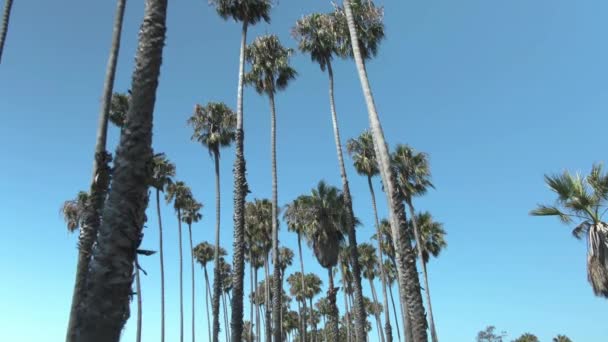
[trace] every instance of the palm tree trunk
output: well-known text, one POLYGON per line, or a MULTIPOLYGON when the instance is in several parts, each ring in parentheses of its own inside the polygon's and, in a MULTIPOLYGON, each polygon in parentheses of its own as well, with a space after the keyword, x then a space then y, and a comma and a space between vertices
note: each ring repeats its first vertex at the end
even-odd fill
POLYGON ((342 289, 344 300, 345 309, 346 327, 346 337, 347 342, 351 342, 350 322, 351 324, 350 318, 349 307, 347 291, 348 285, 345 278, 345 274, 343 266, 341 261, 341 264, 339 268, 340 268, 343 288, 342 289))
POLYGON ((216 194, 216 216, 215 239, 214 262, 213 296, 212 299, 213 327, 213 342, 219 342, 219 337, 220 325, 219 318, 220 300, 222 284, 220 264, 219 260, 220 256, 220 181, 219 158, 219 146, 213 151, 214 155, 216 194))
POLYGON ((329 77, 329 92, 332 121, 335 142, 343 188, 344 204, 347 211, 347 220, 346 224, 348 231, 348 236, 353 277, 353 287, 355 298, 355 305, 354 309, 355 315, 355 330, 358 342, 366 335, 365 328, 365 310, 363 304, 363 295, 361 283, 361 273, 358 261, 358 256, 356 234, 354 224, 354 215, 352 207, 352 200, 350 192, 348 180, 344 164, 343 154, 337 118, 337 114, 335 109, 333 72, 330 62, 327 66, 329 77))
POLYGON ((0 35, 0 61, 1 59, 4 46, 7 34, 10 17, 11 10, 13 2, 13 0, 6 0, 5 2, 3 15, 2 24, 0 35))
POLYGON ((225 293, 222 293, 222 301, 223 307, 224 321, 225 327, 226 341, 230 341, 230 333, 228 321, 228 314, 226 302, 225 293))
POLYGON ((256 308, 256 338, 257 342, 260 342, 261 336, 260 314, 260 309, 258 304, 257 303, 257 294, 258 274, 258 268, 256 268, 255 271, 255 275, 254 279, 255 283, 255 287, 251 288, 254 295, 254 300, 256 308))
POLYGON ((275 342, 280 342, 282 338, 280 319, 281 303, 281 286, 279 258, 278 235, 278 228, 277 224, 278 212, 278 189, 277 174, 276 151, 276 111, 274 97, 272 91, 269 95, 269 99, 271 111, 271 152, 272 174, 272 246, 273 278, 272 315, 273 334, 275 342))
POLYGON ((234 227, 233 272, 233 297, 231 302, 232 314, 231 318, 232 332, 232 341, 237 342, 241 342, 243 327, 244 259, 245 234, 244 236, 244 213, 245 199, 248 189, 245 173, 246 167, 244 156, 243 106, 243 89, 246 39, 247 33, 247 20, 243 21, 240 46, 239 67, 239 71, 237 93, 237 121, 235 141, 236 143, 236 153, 234 165, 234 227))
POLYGON ((164 44, 167 0, 146 0, 143 24, 140 29, 139 45, 131 87, 132 93, 129 110, 126 117, 126 129, 121 132, 121 138, 115 157, 112 189, 103 209, 103 218, 91 260, 85 286, 87 290, 82 306, 83 310, 78 313, 76 341, 98 342, 103 341, 118 341, 128 315, 129 300, 133 278, 133 268, 137 247, 140 242, 148 199, 148 191, 149 163, 152 157, 152 121, 164 44))
MULTIPOLYGON (((253 317, 254 311, 254 304, 255 306, 254 300, 251 300, 250 309, 250 315, 249 336, 249 342, 253 342, 253 334, 252 336, 253 329, 254 315, 253 317)), ((251 251, 249 252, 249 256, 250 264, 249 262, 250 270, 250 287, 253 292, 254 286, 254 274, 253 259, 251 251)), ((232 331, 234 331, 234 325, 232 325, 232 331)), ((232 310, 234 311, 234 307, 232 310)))
MULTIPOLYGON (((405 338, 405 340, 409 342, 413 339, 412 334, 411 328, 407 318, 408 318, 408 316, 406 308, 407 305, 400 300, 399 303, 400 310, 402 319, 402 323, 404 328, 405 338)), ((389 258, 395 270, 397 270, 397 264, 395 259, 394 256, 389 258)), ((398 295, 399 293, 399 298, 403 298, 401 287, 397 283, 398 295)))
MULTIPOLYGON (((302 254, 301 239, 301 232, 299 231, 298 230, 297 235, 298 249, 300 262, 301 274, 301 288, 303 292, 305 288, 305 279, 304 266, 302 254)), ((307 322, 306 317, 306 302, 307 301, 303 300, 303 316, 301 317, 303 322, 304 322, 303 327, 303 332, 301 332, 301 336, 300 337, 302 342, 303 342, 307 341, 306 336, 307 325, 306 322, 307 322)))
POLYGON ((385 325, 386 339, 388 342, 392 342, 392 329, 390 321, 390 313, 388 304, 387 291, 386 292, 387 283, 386 276, 384 271, 382 251, 380 238, 381 234, 376 203, 375 194, 371 177, 368 175, 368 184, 371 196, 377 234, 378 238, 377 241, 377 248, 379 268, 380 272, 380 276, 382 284, 383 298, 383 302, 385 318, 385 325))
MULTIPOLYGON (((87 295, 85 285, 88 281, 87 277, 93 246, 99 230, 103 208, 110 182, 110 168, 108 164, 111 158, 106 150, 107 128, 110 106, 119 51, 123 19, 126 0, 118 0, 114 22, 111 47, 104 81, 103 98, 98 121, 94 159, 92 181, 89 192, 89 197, 86 204, 83 221, 80 229, 78 257, 76 275, 66 339, 68 342, 76 340, 76 332, 81 324, 77 318, 81 315, 80 311, 87 295)), ((0 59, 1 57, 8 26, 12 0, 7 0, 5 4, 2 31, 0 35, 0 59)))
POLYGON ((425 284, 425 291, 427 303, 428 315, 432 342, 438 342, 438 338, 435 327, 431 301, 430 290, 428 280, 428 275, 426 269, 426 264, 424 260, 421 246, 422 246, 421 234, 418 225, 416 217, 414 208, 411 200, 406 200, 409 210, 414 233, 415 239, 417 246, 418 257, 423 273, 425 284))
POLYGON ((179 209, 177 210, 178 218, 178 232, 179 254, 179 274, 180 280, 179 278, 180 294, 180 342, 183 342, 183 338, 184 334, 183 329, 184 324, 183 321, 184 316, 183 309, 183 262, 182 239, 182 235, 181 214, 181 210, 179 209))
POLYGON ((401 202, 390 168, 390 157, 372 94, 363 59, 360 52, 355 24, 349 0, 344 0, 343 2, 348 24, 353 52, 362 88, 368 109, 369 118, 376 154, 378 158, 380 171, 386 191, 388 204, 390 211, 391 226, 398 266, 399 280, 399 285, 404 288, 402 301, 407 302, 415 342, 428 341, 426 330, 427 326, 425 314, 414 256, 411 247, 411 242, 407 237, 407 232, 402 232, 401 228, 405 226, 405 211, 401 202))
POLYGON ((264 304, 265 310, 265 338, 266 342, 272 342, 272 332, 271 309, 271 303, 272 301, 270 289, 269 267, 268 258, 268 254, 266 254, 264 261, 265 283, 265 306, 264 304))
POLYGON ((208 277, 208 273, 205 264, 204 269, 204 273, 206 285, 206 309, 207 325, 207 329, 209 337, 209 341, 211 341, 211 331, 212 331, 210 322, 209 305, 209 298, 211 297, 210 290, 210 286, 208 277))
POLYGON ((136 338, 136 342, 141 342, 142 319, 142 299, 141 292, 140 271, 138 262, 138 258, 136 255, 135 260, 135 271, 136 281, 137 303, 137 317, 136 338))
POLYGON ((331 336, 330 337, 330 341, 337 342, 339 338, 339 330, 338 326, 339 318, 339 312, 337 307, 336 300, 337 289, 335 289, 333 276, 332 267, 329 267, 328 270, 329 284, 329 288, 327 296, 329 304, 330 314, 329 320, 331 336))
POLYGON ((389 284, 387 284, 387 286, 389 290, 390 297, 392 304, 393 311, 395 320, 395 325, 397 330, 398 340, 401 341, 401 336, 400 332, 399 321, 397 313, 393 295, 392 290, 392 286, 389 284))
MULTIPOLYGON (((379 340, 383 342, 385 341, 385 337, 382 329, 382 325, 380 316, 378 312, 374 312, 374 315, 378 332, 379 340)), ((372 298, 374 302, 374 303, 378 303, 377 294, 374 283, 372 278, 368 278, 372 294, 372 298)))
POLYGON ((156 201, 157 213, 159 229, 159 244, 160 266, 161 288, 161 342, 164 342, 165 334, 165 303, 164 280, 164 259, 163 240, 162 223, 160 207, 160 190, 156 189, 156 201))
POLYGON ((311 340, 314 342, 318 341, 317 340, 317 326, 315 320, 314 322, 313 312, 312 314, 313 306, 312 297, 310 297, 309 300, 311 315, 310 314, 311 328, 311 332, 312 330, 311 336, 311 340))
POLYGON ((192 313, 192 342, 195 342, 195 284, 194 261, 194 256, 193 247, 192 234, 191 223, 188 224, 189 234, 189 238, 191 257, 191 280, 192 294, 191 303, 192 309, 191 307, 192 313))
POLYGON ((306 342, 306 340, 302 338, 303 336, 303 330, 304 330, 302 316, 303 318, 302 307, 301 303, 296 297, 296 300, 298 308, 299 330, 299 340, 303 342, 306 342))

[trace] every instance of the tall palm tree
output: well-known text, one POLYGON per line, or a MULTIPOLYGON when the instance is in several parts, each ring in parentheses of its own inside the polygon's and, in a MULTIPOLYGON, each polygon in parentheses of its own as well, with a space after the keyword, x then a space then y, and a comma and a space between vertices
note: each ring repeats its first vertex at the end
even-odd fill
MULTIPOLYGON (((361 175, 367 177, 368 185, 372 201, 372 206, 375 220, 376 234, 380 235, 380 227, 372 178, 379 174, 378 166, 374 150, 373 141, 373 137, 369 131, 364 131, 360 136, 355 139, 350 139, 347 143, 347 150, 353 159, 354 165, 357 172, 361 175)), ((387 341, 392 342, 392 330, 388 305, 388 300, 386 288, 386 278, 383 267, 381 265, 383 259, 382 254, 381 239, 377 239, 378 245, 377 249, 380 274, 382 285, 383 299, 385 318, 385 329, 387 341)))
MULTIPOLYGON (((255 291, 255 284, 257 284, 257 276, 259 269, 263 267, 263 262, 259 243, 260 239, 258 236, 259 233, 256 222, 258 217, 255 209, 255 203, 250 202, 246 204, 245 210, 246 214, 245 219, 245 241, 246 261, 249 262, 250 268, 250 287, 251 291, 255 291)), ((256 318, 255 323, 256 333, 249 332, 249 337, 260 338, 259 326, 259 311, 256 307, 256 304, 253 300, 253 296, 250 296, 251 300, 250 313, 250 324, 249 329, 253 329, 253 317, 254 309, 255 307, 256 318)), ((244 337, 245 332, 243 334, 244 337)))
POLYGON ((403 305, 407 305, 414 337, 412 342, 427 341, 427 325, 415 259, 408 233, 405 229, 405 211, 396 185, 395 176, 391 173, 390 156, 378 114, 375 105, 365 66, 365 60, 375 55, 377 51, 379 42, 383 36, 382 9, 375 6, 373 1, 349 0, 343 0, 343 9, 338 8, 335 14, 338 21, 339 38, 343 39, 342 50, 342 56, 354 57, 368 111, 368 115, 377 159, 382 180, 385 187, 388 205, 391 215, 391 229, 394 240, 398 267, 399 281, 402 296, 401 301, 403 305))
POLYGON ((223 259, 225 258, 220 258, 220 262, 222 285, 222 303, 223 307, 224 321, 226 337, 226 341, 230 341, 230 329, 228 321, 228 308, 226 298, 227 295, 229 295, 232 288, 232 267, 223 259))
POLYGON ((554 205, 540 205, 529 213, 535 216, 556 216, 565 224, 577 224, 572 233, 578 240, 586 236, 587 242, 587 269, 588 279, 596 296, 608 298, 608 224, 602 220, 608 204, 608 176, 603 170, 602 165, 597 164, 592 167, 590 174, 584 177, 579 174, 574 175, 565 170, 562 174, 545 175, 545 181, 551 190, 558 196, 554 205))
MULTIPOLYGON (((359 246, 359 263, 361 264, 363 271, 363 276, 368 279, 370 287, 372 294, 372 298, 374 302, 378 302, 378 300, 374 283, 374 279, 378 272, 378 267, 379 263, 376 257, 376 253, 375 249, 371 244, 365 243, 361 243, 359 246)), ((385 338, 382 329, 381 319, 377 310, 374 314, 376 320, 378 332, 379 341, 385 341, 385 338)))
POLYGON ((147 274, 141 267, 139 263, 139 255, 143 255, 148 256, 152 255, 156 253, 155 251, 138 249, 135 260, 135 281, 136 285, 137 305, 137 311, 136 334, 136 342, 141 342, 141 338, 143 319, 143 304, 141 282, 140 275, 140 271, 147 275, 147 274))
MULTIPOLYGON (((435 188, 430 180, 431 175, 429 162, 427 154, 419 152, 407 145, 398 144, 391 158, 392 167, 397 180, 397 186, 409 210, 411 225, 416 244, 422 246, 421 234, 413 204, 413 197, 424 195, 428 190, 428 188, 435 188)), ((419 259, 421 263, 425 284, 431 335, 433 342, 438 341, 434 320, 427 271, 423 256, 423 249, 417 249, 419 259)))
MULTIPOLYGON (((281 285, 283 282, 285 270, 292 265, 293 261, 294 254, 292 250, 286 247, 281 247, 279 250, 279 264, 281 272, 280 273, 280 279, 281 285)), ((281 328, 283 329, 284 326, 283 321, 283 316, 284 310, 281 310, 280 314, 280 318, 281 328)), ((284 330, 282 334, 282 340, 285 336, 284 330)), ((283 303, 283 307, 286 305, 283 303)))
POLYGON ((156 191, 156 206, 159 229, 159 245, 160 267, 161 289, 161 341, 164 341, 165 333, 165 302, 164 279, 164 258, 163 237, 162 222, 160 206, 160 192, 164 192, 169 185, 173 183, 173 177, 175 177, 175 165, 168 160, 164 154, 156 154, 153 159, 153 171, 151 185, 156 191))
POLYGON ((349 264, 350 256, 349 246, 343 245, 339 253, 339 264, 338 266, 341 274, 341 278, 343 297, 344 301, 345 313, 346 336, 347 342, 351 341, 352 334, 351 332, 352 322, 352 318, 350 313, 349 306, 348 296, 353 292, 351 284, 352 284, 352 275, 349 264))
MULTIPOLYGON (((248 25, 254 25, 262 20, 268 22, 270 21, 270 10, 272 6, 272 0, 211 0, 212 4, 216 7, 217 13, 224 19, 232 18, 234 20, 242 23, 240 47, 238 83, 237 90, 236 130, 235 137, 236 153, 233 171, 234 177, 234 244, 233 257, 234 281, 231 324, 232 328, 232 335, 231 340, 236 342, 241 340, 243 332, 244 257, 245 223, 245 200, 248 189, 246 178, 246 168, 244 156, 243 105, 243 91, 245 68, 245 54, 248 25)), ((218 335, 214 334, 213 342, 217 342, 218 335)))
POLYGON ((204 206, 191 196, 186 199, 186 203, 183 210, 183 214, 182 221, 188 225, 189 241, 191 257, 190 256, 191 270, 191 287, 192 295, 191 299, 192 321, 192 340, 195 341, 196 332, 195 325, 195 284, 194 261, 195 259, 194 254, 194 250, 192 238, 192 224, 197 222, 202 219, 202 214, 199 213, 202 208, 204 206))
MULTIPOLYGON (((210 287, 208 274, 207 267, 207 263, 214 259, 215 249, 209 242, 203 241, 195 246, 193 251, 194 257, 196 260, 202 267, 204 271, 205 283, 206 310, 207 324, 207 329, 209 336, 209 341, 211 341, 211 334, 212 330, 210 322, 209 305, 209 300, 211 296, 210 291, 210 287)), ((222 248, 220 248, 220 257, 226 256, 226 251, 222 248)))
POLYGON ((305 337, 306 326, 306 322, 302 309, 305 305, 300 304, 305 304, 306 300, 304 289, 305 285, 302 279, 306 276, 299 272, 295 272, 287 278, 287 282, 290 286, 290 292, 291 296, 295 298, 298 306, 298 308, 300 323, 299 321, 300 338, 303 342, 307 341, 305 337))
POLYGON ((191 191, 187 185, 182 181, 177 181, 171 184, 167 187, 166 198, 167 204, 172 202, 177 215, 178 223, 178 233, 179 255, 179 266, 180 306, 180 342, 183 342, 183 297, 183 263, 182 240, 182 222, 183 220, 182 215, 183 211, 187 208, 192 197, 191 191))
MULTIPOLYGON (((106 148, 108 119, 120 44, 121 33, 126 0, 118 0, 113 27, 111 47, 105 76, 102 97, 102 103, 98 120, 92 180, 89 191, 90 195, 85 210, 79 238, 79 250, 75 283, 66 338, 67 342, 75 340, 79 323, 77 318, 86 296, 85 284, 88 280, 87 276, 94 242, 97 236, 101 222, 101 217, 110 182, 110 169, 109 164, 111 157, 106 148)), ((0 35, 0 59, 6 35, 12 1, 8 0, 5 4, 2 31, 0 35)))
POLYGON ((399 324, 399 320, 396 308, 392 291, 392 287, 397 277, 396 270, 393 263, 389 260, 384 260, 382 266, 384 270, 384 274, 385 274, 390 297, 392 305, 393 312, 395 320, 395 325, 397 329, 397 336, 399 341, 401 341, 401 334, 399 324))
POLYGON ((105 203, 101 223, 86 278, 86 295, 78 319, 76 341, 117 341, 128 316, 129 300, 133 278, 133 267, 137 248, 141 240, 151 174, 150 162, 152 158, 152 121, 165 37, 167 0, 147 0, 144 12, 131 87, 131 102, 120 141, 114 162, 112 189, 105 203))
POLYGON ((10 17, 11 10, 13 2, 13 0, 5 0, 1 29, 0 34, 0 61, 1 59, 3 50, 7 34, 10 17))
POLYGON ((314 13, 298 20, 292 31, 292 35, 298 42, 299 50, 310 54, 312 60, 318 63, 323 72, 327 69, 329 80, 329 99, 334 137, 345 202, 345 207, 349 211, 346 223, 351 254, 351 261, 353 265, 355 300, 356 335, 362 340, 364 335, 364 309, 362 301, 362 294, 360 270, 356 261, 358 257, 356 237, 353 219, 352 200, 347 176, 344 161, 336 108, 334 98, 334 80, 332 62, 334 54, 341 54, 337 27, 335 17, 331 15, 314 13))
POLYGON ((305 275, 305 284, 304 291, 305 297, 309 302, 309 310, 306 315, 309 319, 309 323, 311 326, 311 340, 316 341, 316 333, 318 321, 317 313, 314 309, 312 302, 315 296, 321 293, 322 281, 315 273, 310 273, 305 275))
MULTIPOLYGON (((272 217, 278 218, 278 193, 276 155, 276 119, 275 96, 276 92, 285 89, 291 80, 295 79, 297 72, 289 64, 290 57, 293 53, 292 49, 283 47, 276 35, 265 35, 255 39, 253 43, 245 49, 245 58, 251 66, 251 71, 245 75, 245 82, 253 86, 258 93, 267 95, 270 103, 271 121, 271 150, 272 172, 272 217)), ((275 284, 275 293, 280 293, 281 288, 279 260, 278 233, 278 219, 273 219, 272 224, 273 260, 275 284)), ((280 311, 282 306, 280 295, 273 299, 273 334, 275 342, 281 340, 280 311)))
POLYGON ((219 161, 221 148, 229 146, 235 138, 236 115, 226 104, 222 103, 210 102, 206 106, 196 105, 194 110, 194 114, 188 120, 188 124, 192 126, 194 131, 191 139, 199 142, 208 148, 209 154, 213 156, 215 168, 216 202, 215 257, 212 310, 213 316, 213 337, 215 342, 219 333, 219 314, 221 290, 221 271, 219 265, 220 233, 220 168, 219 161))

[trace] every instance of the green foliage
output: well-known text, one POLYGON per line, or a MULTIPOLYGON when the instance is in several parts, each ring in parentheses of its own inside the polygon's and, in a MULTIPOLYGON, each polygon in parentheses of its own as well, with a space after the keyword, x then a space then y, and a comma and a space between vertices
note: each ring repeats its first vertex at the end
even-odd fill
POLYGON ((289 64, 290 57, 293 53, 292 49, 283 47, 280 42, 278 36, 274 35, 265 35, 257 38, 246 48, 245 55, 247 62, 251 65, 251 69, 245 76, 245 83, 253 86, 259 94, 273 95, 279 90, 283 90, 288 86, 289 82, 297 77, 297 72, 289 64))
POLYGON ((503 340, 506 336, 506 333, 504 331, 499 334, 496 332, 496 328, 493 326, 488 326, 485 330, 481 331, 478 333, 476 341, 479 342, 503 342, 503 340))
MULTIPOLYGON (((424 262, 428 263, 431 255, 437 258, 442 250, 447 247, 447 243, 445 240, 445 235, 447 234, 444 229, 442 223, 434 221, 432 216, 428 211, 416 214, 416 222, 420 232, 422 244, 422 253, 424 262)), ((408 227, 413 230, 413 225, 411 220, 408 220, 408 227)), ((416 242, 412 236, 412 241, 415 246, 416 242)), ((418 248, 417 244, 414 248, 418 248)))
POLYGON ((236 21, 245 22, 249 25, 253 25, 262 20, 266 22, 270 22, 270 17, 269 13, 272 7, 272 0, 210 0, 209 2, 215 7, 218 14, 225 20, 231 18, 236 21))
MULTIPOLYGON (((196 261, 201 264, 202 267, 205 267, 207 263, 214 260, 214 256, 215 246, 206 241, 203 241, 194 247, 193 253, 196 261)), ((220 247, 219 253, 220 257, 226 256, 227 254, 225 249, 220 247)))
POLYGON ((178 181, 170 184, 167 187, 165 198, 166 198, 167 203, 173 202, 174 208, 177 211, 184 209, 189 205, 192 198, 192 194, 190 188, 182 181, 178 181))
POLYGON ((359 263, 362 269, 363 276, 367 279, 373 279, 377 276, 379 272, 378 267, 378 261, 376 253, 376 248, 372 245, 368 243, 359 243, 357 248, 359 255, 359 263))
MULTIPOLYGON (((370 0, 350 0, 351 8, 357 33, 361 55, 364 60, 371 59, 377 55, 380 42, 384 39, 383 7, 378 7, 370 0)), ((339 55, 344 58, 353 58, 352 47, 346 16, 343 8, 334 3, 334 17, 336 21, 336 29, 338 40, 338 45, 337 50, 339 55)))
POLYGON ((332 14, 327 14, 313 13, 298 20, 292 30, 292 36, 297 40, 299 51, 310 54, 312 61, 317 62, 320 66, 321 70, 324 71, 333 58, 333 56, 337 51, 338 41, 335 16, 332 14))
POLYGON ((572 342, 572 340, 568 337, 564 335, 558 335, 552 339, 552 342, 572 342))
POLYGON ((375 153, 373 142, 373 138, 370 131, 366 130, 360 136, 355 139, 349 139, 347 143, 347 151, 353 160, 355 168, 359 174, 369 177, 373 177, 379 173, 378 164, 375 153))
POLYGON ((199 221, 202 219, 202 215, 199 211, 203 208, 203 204, 195 200, 192 196, 188 196, 185 200, 182 217, 182 221, 188 224, 191 224, 199 221))
POLYGON ((67 226, 68 231, 71 233, 79 229, 83 221, 86 204, 89 197, 88 193, 84 191, 79 191, 75 199, 65 201, 61 207, 60 211, 63 216, 67 226))
POLYGON ((236 118, 236 113, 229 108, 226 104, 219 102, 209 102, 206 106, 196 105, 192 116, 188 119, 187 123, 192 127, 194 131, 191 139, 199 142, 208 148, 210 154, 215 153, 219 154, 220 148, 228 146, 235 140, 236 118))
POLYGON ((130 95, 130 91, 127 93, 113 93, 110 106, 109 119, 111 123, 120 128, 124 127, 125 122, 127 113, 129 109, 130 95))
POLYGON ((163 192, 169 185, 173 183, 173 177, 175 177, 176 171, 175 165, 168 160, 164 153, 154 154, 153 161, 152 181, 151 186, 160 191, 163 192))
POLYGON ((391 167, 396 177, 397 185, 405 200, 409 203, 412 197, 423 195, 427 192, 428 188, 435 188, 430 180, 431 176, 429 161, 427 153, 418 152, 410 146, 405 144, 398 144, 394 152, 391 156, 391 167))
POLYGON ((528 333, 526 333, 521 336, 513 341, 514 342, 539 342, 539 340, 535 335, 528 333))

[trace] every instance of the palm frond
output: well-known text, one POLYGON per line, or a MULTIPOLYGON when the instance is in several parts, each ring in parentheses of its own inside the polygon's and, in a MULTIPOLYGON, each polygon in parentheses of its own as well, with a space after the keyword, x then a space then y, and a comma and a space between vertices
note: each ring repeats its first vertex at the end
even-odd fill
POLYGON ((567 214, 564 213, 554 206, 538 205, 539 206, 535 209, 530 211, 529 214, 533 216, 558 216, 562 222, 567 224, 571 222, 572 221, 571 217, 567 214))

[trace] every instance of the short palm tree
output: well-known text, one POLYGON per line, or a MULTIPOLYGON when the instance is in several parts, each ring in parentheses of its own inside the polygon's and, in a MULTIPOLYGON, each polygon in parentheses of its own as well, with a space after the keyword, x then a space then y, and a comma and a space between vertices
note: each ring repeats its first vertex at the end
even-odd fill
POLYGON ((0 34, 0 59, 1 61, 2 54, 6 39, 10 17, 11 10, 12 8, 13 0, 5 0, 4 8, 3 13, 2 24, 0 34))
POLYGON ((577 224, 572 233, 578 240, 586 236, 587 242, 587 269, 588 279, 596 296, 608 298, 608 224, 602 220, 605 209, 608 204, 608 178, 601 165, 593 165, 590 174, 584 177, 579 174, 574 175, 567 171, 560 174, 545 176, 545 180, 550 189, 557 194, 557 199, 554 205, 540 205, 529 213, 535 216, 556 216, 565 224, 577 224))
POLYGON ((156 190, 156 206, 159 229, 159 245, 160 267, 161 289, 161 341, 164 341, 165 331, 165 302, 164 279, 164 258, 163 237, 162 222, 160 206, 160 192, 164 192, 169 185, 173 183, 173 177, 175 177, 175 165, 168 160, 164 154, 156 154, 153 159, 153 169, 151 186, 156 190))
POLYGON ((306 315, 309 319, 309 323, 311 326, 311 339, 314 335, 317 329, 318 319, 318 313, 314 309, 313 304, 313 300, 317 295, 321 293, 322 281, 315 273, 310 273, 305 275, 305 286, 304 291, 305 297, 309 302, 308 311, 306 315))
POLYGON ((564 335, 558 335, 552 339, 552 342, 572 342, 572 340, 568 337, 564 335))
POLYGON ((305 275, 299 272, 295 272, 287 278, 287 282, 290 286, 290 292, 291 296, 295 298, 298 306, 299 317, 300 321, 299 324, 300 336, 302 339, 302 341, 308 341, 304 338, 306 329, 306 321, 304 318, 303 308, 305 309, 306 298, 304 290, 305 284, 303 281, 305 275))
MULTIPOLYGON (((379 262, 376 256, 376 251, 374 247, 370 244, 366 243, 361 243, 359 246, 359 263, 361 264, 363 272, 363 276, 368 279, 370 287, 372 294, 372 298, 375 303, 379 302, 378 301, 377 295, 374 283, 374 279, 379 272, 379 262)), ((377 310, 373 312, 376 320, 376 326, 378 331, 378 335, 379 341, 385 341, 385 337, 383 333, 381 319, 377 310)))
MULTIPOLYGON (((148 199, 149 179, 151 175, 150 162, 153 156, 151 144, 152 140, 152 121, 166 31, 166 18, 167 0, 148 0, 145 7, 143 23, 139 31, 139 42, 131 87, 132 92, 130 106, 126 119, 126 128, 122 133, 115 157, 112 181, 112 190, 105 201, 101 223, 86 277, 86 293, 78 319, 77 330, 78 341, 114 341, 118 340, 128 316, 129 300, 132 290, 133 270, 137 247, 141 241, 143 227, 148 199)), ((110 89, 106 101, 108 101, 112 93, 110 89)))
POLYGON ((191 267, 191 289, 192 293, 191 302, 192 316, 191 314, 192 322, 192 340, 194 341, 196 336, 195 331, 195 284, 194 261, 195 260, 193 243, 192 236, 192 224, 197 222, 202 219, 202 215, 200 211, 203 207, 203 205, 190 196, 186 201, 185 207, 183 209, 183 214, 182 221, 188 225, 189 241, 190 251, 191 255, 190 259, 191 267))
MULTIPOLYGON (((380 226, 376 203, 375 193, 372 180, 379 172, 373 144, 373 137, 369 131, 364 131, 360 136, 355 139, 349 139, 347 143, 347 150, 353 159, 354 165, 357 173, 366 177, 372 201, 376 230, 376 234, 380 235, 380 226)), ((382 284, 383 301, 385 317, 385 331, 387 341, 392 342, 392 329, 390 321, 390 316, 388 308, 388 300, 386 288, 386 278, 382 267, 377 267, 380 271, 380 277, 382 284)), ((378 245, 377 251, 378 255, 377 261, 382 262, 382 256, 381 239, 377 239, 378 245)))
POLYGON ((224 322, 226 337, 226 341, 230 341, 230 329, 228 321, 228 308, 226 298, 227 295, 229 295, 232 288, 232 267, 227 263, 223 257, 220 260, 220 264, 222 284, 222 302, 224 318, 224 322))
POLYGON ((167 203, 172 203, 177 215, 178 223, 178 233, 179 255, 179 266, 180 302, 180 342, 183 342, 183 267, 182 236, 182 223, 183 219, 182 214, 187 208, 192 197, 191 191, 187 185, 182 181, 177 181, 169 185, 166 192, 166 199, 167 203))
MULTIPOLYGON (((295 77, 297 73, 289 64, 290 57, 293 53, 292 49, 283 47, 276 35, 267 35, 256 38, 245 51, 245 57, 251 66, 251 70, 245 76, 245 82, 253 86, 258 93, 267 95, 270 103, 271 121, 271 150, 272 172, 272 216, 276 219, 272 219, 272 231, 274 276, 277 280, 274 284, 276 293, 280 293, 281 287, 280 277, 278 237, 278 202, 276 152, 276 119, 275 96, 277 91, 284 90, 295 77)), ((273 323, 274 329, 273 334, 275 342, 281 340, 280 311, 282 306, 280 295, 273 299, 273 323)))
POLYGON ((214 341, 219 333, 219 314, 221 290, 221 271, 219 267, 220 231, 220 168, 219 161, 221 148, 229 146, 235 138, 236 115, 226 104, 222 103, 210 102, 206 106, 196 105, 192 117, 189 118, 188 124, 192 126, 194 131, 191 139, 199 142, 208 148, 209 154, 213 156, 215 168, 216 202, 215 257, 213 295, 212 309, 213 315, 213 331, 214 341))
MULTIPOLYGON (((198 244, 194 247, 193 253, 196 260, 202 267, 204 271, 205 283, 206 310, 207 324, 207 329, 209 336, 209 341, 211 341, 211 334, 212 330, 210 322, 209 305, 209 300, 211 296, 210 291, 210 287, 208 274, 207 267, 207 263, 214 259, 215 250, 214 246, 209 243, 205 241, 198 244)), ((220 256, 225 256, 226 252, 222 247, 220 250, 220 256)))
MULTIPOLYGON (((240 49, 237 94, 235 145, 236 154, 233 171, 234 177, 234 244, 235 248, 233 252, 234 284, 232 306, 232 316, 231 320, 232 330, 231 340, 236 342, 242 340, 243 328, 244 261, 245 223, 245 200, 247 192, 246 169, 244 154, 243 115, 243 90, 245 70, 245 53, 248 27, 262 21, 270 22, 270 12, 272 5, 272 0, 211 0, 219 15, 224 19, 231 19, 242 23, 240 49)), ((218 334, 214 334, 213 342, 217 342, 218 334)))

